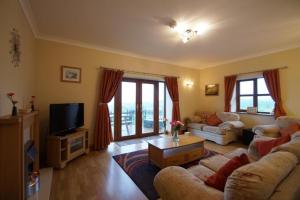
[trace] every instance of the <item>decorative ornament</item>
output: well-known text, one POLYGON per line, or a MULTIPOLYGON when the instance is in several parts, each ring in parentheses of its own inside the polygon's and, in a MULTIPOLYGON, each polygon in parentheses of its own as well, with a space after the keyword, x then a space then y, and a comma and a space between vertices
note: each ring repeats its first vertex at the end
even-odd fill
POLYGON ((12 110, 12 114, 10 115, 15 116, 17 116, 17 109, 16 105, 18 102, 19 101, 15 101, 13 98, 13 96, 16 94, 12 92, 8 93, 7 92, 7 96, 10 100, 13 106, 12 110))
POLYGON ((31 106, 31 110, 32 112, 35 111, 35 96, 31 96, 31 101, 30 102, 31 106))
POLYGON ((11 38, 9 42, 11 43, 11 48, 10 52, 9 52, 12 57, 12 59, 11 61, 14 66, 14 67, 18 67, 21 61, 21 57, 20 42, 20 36, 18 32, 14 27, 11 32, 11 38))

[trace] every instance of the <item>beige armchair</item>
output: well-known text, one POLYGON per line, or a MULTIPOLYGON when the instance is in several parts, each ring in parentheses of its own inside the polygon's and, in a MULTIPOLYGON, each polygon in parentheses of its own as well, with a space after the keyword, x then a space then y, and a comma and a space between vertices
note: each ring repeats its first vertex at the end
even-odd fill
POLYGON ((280 137, 280 129, 288 127, 289 125, 293 123, 298 123, 300 126, 300 119, 298 118, 287 116, 283 116, 276 119, 275 124, 269 125, 258 125, 254 127, 253 127, 252 131, 257 135, 265 136, 270 137, 280 137))

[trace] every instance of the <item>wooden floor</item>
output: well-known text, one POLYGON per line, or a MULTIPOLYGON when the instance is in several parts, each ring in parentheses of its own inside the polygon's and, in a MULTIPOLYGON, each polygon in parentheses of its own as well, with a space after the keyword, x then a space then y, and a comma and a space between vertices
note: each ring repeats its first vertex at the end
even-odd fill
MULTIPOLYGON (((146 141, 141 143, 124 146, 120 146, 115 143, 111 144, 108 149, 100 152, 92 152, 85 156, 82 156, 72 161, 62 170, 54 170, 53 175, 53 179, 50 199, 53 200, 125 200, 140 200, 147 199, 144 195, 134 183, 112 158, 113 155, 135 151, 148 148, 146 141)), ((211 142, 205 142, 205 147, 220 153, 225 153, 233 150, 239 147, 245 147, 237 142, 226 146, 222 146, 211 142)))

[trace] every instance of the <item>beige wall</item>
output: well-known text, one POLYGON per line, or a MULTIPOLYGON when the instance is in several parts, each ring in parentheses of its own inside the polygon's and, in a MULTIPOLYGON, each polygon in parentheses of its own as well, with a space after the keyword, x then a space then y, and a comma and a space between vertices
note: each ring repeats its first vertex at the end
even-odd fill
POLYGON ((81 102, 85 103, 85 124, 93 133, 97 98, 98 97, 99 75, 99 71, 97 67, 102 66, 141 72, 165 74, 175 76, 180 76, 179 83, 180 103, 182 118, 192 115, 199 106, 199 87, 198 80, 200 71, 191 69, 179 67, 172 65, 149 61, 110 53, 58 43, 42 40, 38 40, 37 49, 37 96, 42 122, 43 132, 47 132, 48 116, 48 108, 50 103, 77 102, 81 102), (74 66, 82 68, 82 84, 60 82, 60 65, 74 66), (194 84, 193 88, 186 88, 183 84, 185 80, 192 80, 194 84))
MULTIPOLYGON (((300 94, 299 90, 300 82, 300 48, 290 50, 249 59, 241 61, 205 69, 200 71, 200 103, 201 101, 200 110, 215 111, 222 111, 224 107, 224 76, 234 74, 274 68, 284 66, 288 66, 288 69, 280 70, 282 94, 282 98, 287 112, 290 115, 300 116, 300 94), (210 84, 214 83, 220 83, 220 96, 212 96, 208 97, 204 95, 204 89, 206 84, 210 84)), ((255 124, 269 124, 273 122, 273 117, 252 115, 243 114, 241 115, 242 119, 249 128, 255 124)))
POLYGON ((0 42, 1 46, 0 51, 0 116, 10 114, 11 110, 11 104, 5 95, 9 92, 13 92, 16 93, 16 98, 19 102, 17 107, 23 107, 23 103, 28 104, 31 96, 35 93, 34 85, 35 77, 35 39, 25 17, 21 8, 17 0, 0 0, 0 42), (9 52, 11 48, 9 41, 10 39, 10 33, 13 28, 17 29, 21 37, 21 63, 19 67, 14 67, 11 61, 11 56, 9 52))

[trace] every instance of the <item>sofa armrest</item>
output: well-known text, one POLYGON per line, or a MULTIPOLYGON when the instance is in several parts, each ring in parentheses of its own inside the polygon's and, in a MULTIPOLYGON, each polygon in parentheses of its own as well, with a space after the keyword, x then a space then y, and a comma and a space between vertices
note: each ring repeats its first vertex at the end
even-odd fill
POLYGON ((219 129, 220 128, 224 130, 240 129, 242 129, 244 127, 244 123, 240 121, 227 121, 222 123, 219 125, 219 129))
POLYGON ((279 126, 278 126, 274 124, 275 125, 260 125, 253 127, 252 131, 256 134, 258 135, 262 135, 270 137, 279 137, 280 134, 279 133, 280 129, 279 126))
POLYGON ((208 199, 215 200, 220 200, 224 198, 223 194, 224 193, 211 187, 205 185, 204 182, 199 179, 185 169, 180 167, 175 166, 171 166, 164 169, 159 172, 155 177, 154 181, 154 185, 162 200, 188 200, 195 199, 204 200, 208 199))

